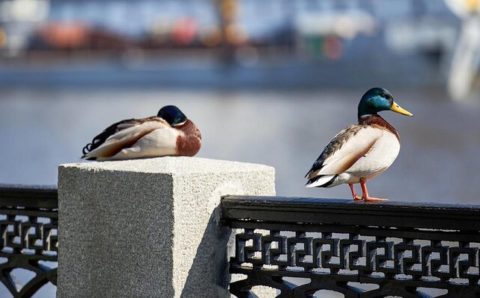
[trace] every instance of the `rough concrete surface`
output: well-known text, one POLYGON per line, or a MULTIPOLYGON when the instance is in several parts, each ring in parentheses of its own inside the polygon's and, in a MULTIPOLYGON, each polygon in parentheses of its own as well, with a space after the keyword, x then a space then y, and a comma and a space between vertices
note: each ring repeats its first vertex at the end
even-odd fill
POLYGON ((59 242, 58 297, 227 297, 228 274, 226 249, 230 231, 219 226, 217 207, 223 194, 275 195, 274 169, 263 165, 185 157, 165 157, 161 158, 108 162, 97 162, 60 165, 59 170, 59 242))

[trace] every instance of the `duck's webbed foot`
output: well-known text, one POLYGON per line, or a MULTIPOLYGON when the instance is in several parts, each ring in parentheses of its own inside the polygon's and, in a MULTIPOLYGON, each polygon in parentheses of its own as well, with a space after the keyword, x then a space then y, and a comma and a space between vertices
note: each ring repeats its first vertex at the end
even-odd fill
POLYGON ((367 202, 377 202, 386 201, 389 200, 385 198, 369 197, 362 197, 363 200, 367 202))
POLYGON ((387 199, 383 198, 370 197, 368 193, 368 190, 366 184, 366 179, 362 178, 360 179, 360 183, 362 190, 362 200, 364 200, 366 202, 376 202, 387 201, 387 199))
POLYGON ((358 201, 362 200, 362 197, 356 194, 355 189, 354 191, 354 187, 352 183, 347 184, 349 185, 350 189, 352 194, 353 200, 358 201))

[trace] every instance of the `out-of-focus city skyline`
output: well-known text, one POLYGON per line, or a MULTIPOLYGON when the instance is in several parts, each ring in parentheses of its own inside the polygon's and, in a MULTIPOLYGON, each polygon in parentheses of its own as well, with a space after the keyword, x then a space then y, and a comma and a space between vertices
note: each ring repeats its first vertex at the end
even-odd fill
POLYGON ((467 98, 478 80, 472 74, 478 69, 477 30, 467 28, 475 26, 476 14, 466 14, 467 1, 459 0, 437 1, 420 1, 398 0, 386 2, 375 0, 366 1, 300 0, 271 0, 265 1, 243 0, 159 1, 143 0, 133 3, 126 1, 93 1, 2 0, 0 18, 0 86, 70 86, 141 85, 151 87, 288 88, 357 87, 374 83, 387 84, 394 82, 399 86, 447 87, 452 98, 467 98), (458 57, 459 62, 452 63, 452 57, 458 57), (369 72, 368 79, 361 74, 369 72))
POLYGON ((385 47, 391 51, 400 52, 415 50, 434 51, 445 50, 455 37, 455 30, 459 25, 458 20, 443 1, 411 1, 401 0, 391 1, 386 5, 380 1, 334 1, 330 0, 312 1, 301 0, 291 1, 213 0, 191 1, 161 1, 143 0, 132 3, 128 1, 94 1, 0 0, 2 8, 0 16, 1 47, 3 56, 17 56, 29 51, 54 50, 96 50, 137 48, 141 49, 217 47, 225 43, 231 43, 237 46, 290 46, 303 53, 335 59, 345 55, 365 54, 366 49, 356 48, 362 37, 370 42, 375 42, 377 47, 385 47), (415 29, 418 34, 411 34, 415 29), (348 50, 355 47, 356 51, 348 50))

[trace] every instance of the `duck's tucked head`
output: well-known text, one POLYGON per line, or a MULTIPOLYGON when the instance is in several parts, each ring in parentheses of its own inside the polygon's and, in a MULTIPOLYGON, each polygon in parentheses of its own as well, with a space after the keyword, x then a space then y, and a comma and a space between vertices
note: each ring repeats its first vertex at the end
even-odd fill
POLYGON ((163 119, 169 123, 173 127, 182 125, 186 122, 187 118, 183 112, 177 107, 172 105, 168 105, 161 108, 158 113, 157 116, 163 119))
POLYGON ((390 110, 403 115, 409 116, 413 116, 413 114, 402 108, 393 100, 393 96, 389 92, 389 91, 383 88, 372 88, 365 93, 362 97, 358 107, 358 117, 360 118, 363 116, 376 114, 381 111, 390 110))

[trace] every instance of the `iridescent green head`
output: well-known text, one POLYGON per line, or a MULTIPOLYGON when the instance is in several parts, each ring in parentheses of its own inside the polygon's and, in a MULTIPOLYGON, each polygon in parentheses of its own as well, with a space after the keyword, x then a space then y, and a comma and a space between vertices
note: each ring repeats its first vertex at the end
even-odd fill
POLYGON ((387 89, 381 88, 376 87, 369 90, 363 95, 359 104, 358 109, 358 117, 360 118, 363 116, 376 114, 381 111, 389 110, 408 116, 413 116, 413 114, 402 108, 398 104, 394 102, 393 97, 387 89))
POLYGON ((168 105, 170 106, 165 106, 160 109, 157 115, 158 117, 162 118, 168 122, 171 126, 179 126, 183 124, 184 124, 187 119, 187 118, 183 112, 177 107, 172 105, 168 105))

